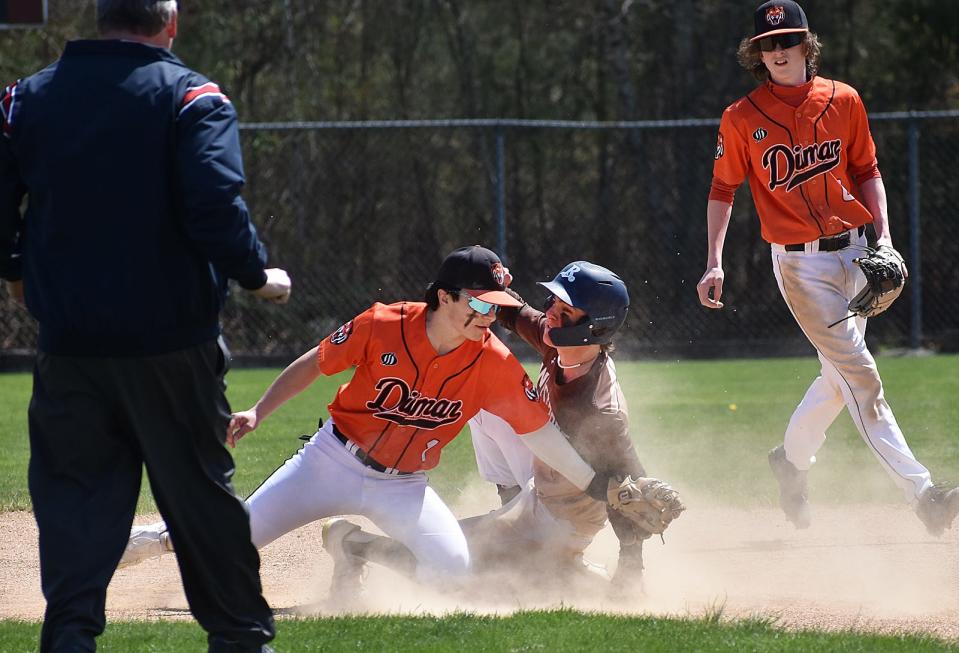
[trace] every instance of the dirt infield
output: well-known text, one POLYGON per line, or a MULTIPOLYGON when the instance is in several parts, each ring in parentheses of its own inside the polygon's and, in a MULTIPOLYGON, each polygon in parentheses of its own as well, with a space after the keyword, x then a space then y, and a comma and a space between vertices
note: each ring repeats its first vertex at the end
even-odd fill
MULTIPOLYGON (((688 616, 712 615, 722 608, 724 617, 770 616, 787 628, 846 629, 889 632, 917 631, 959 640, 959 525, 939 540, 928 535, 907 507, 854 506, 816 510, 811 529, 798 532, 785 522, 777 509, 742 511, 713 508, 688 511, 668 532, 665 546, 657 539, 647 542, 645 594, 638 592, 624 606, 628 613, 688 616)), ((372 568, 368 580, 371 612, 442 613, 454 610, 507 613, 513 610, 564 606, 589 610, 611 610, 611 604, 602 594, 575 589, 547 596, 522 591, 529 579, 514 579, 477 602, 447 599, 411 584, 382 568, 372 568)), ((267 598, 279 615, 320 615, 335 612, 325 601, 332 565, 319 543, 319 524, 312 524, 286 536, 262 550, 262 575, 267 598)), ((0 514, 0 618, 41 619, 44 604, 39 589, 35 523, 30 512, 0 514)), ((107 609, 110 620, 189 618, 173 555, 117 572, 109 590, 107 609)), ((590 559, 615 567, 615 537, 606 529, 587 552, 590 559)))

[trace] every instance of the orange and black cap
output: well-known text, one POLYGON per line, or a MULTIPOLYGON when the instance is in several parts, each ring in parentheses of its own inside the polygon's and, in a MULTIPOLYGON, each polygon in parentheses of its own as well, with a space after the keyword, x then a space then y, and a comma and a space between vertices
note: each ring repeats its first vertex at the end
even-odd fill
POLYGON ((457 249, 450 253, 443 262, 432 285, 447 290, 459 290, 482 301, 500 306, 518 307, 523 305, 505 291, 505 270, 499 257, 493 251, 477 245, 457 249))
POLYGON ((769 0, 758 7, 754 14, 755 33, 749 42, 754 42, 763 38, 785 34, 809 32, 807 18, 801 6, 792 0, 769 0))

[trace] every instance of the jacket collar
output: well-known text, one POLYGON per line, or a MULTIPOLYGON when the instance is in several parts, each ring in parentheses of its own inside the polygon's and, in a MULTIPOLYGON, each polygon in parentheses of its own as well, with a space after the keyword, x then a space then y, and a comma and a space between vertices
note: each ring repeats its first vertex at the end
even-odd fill
POLYGON ((165 61, 182 65, 181 61, 168 49, 136 42, 112 39, 92 39, 88 40, 74 40, 67 43, 63 53, 63 57, 90 55, 123 55, 158 61, 165 61))

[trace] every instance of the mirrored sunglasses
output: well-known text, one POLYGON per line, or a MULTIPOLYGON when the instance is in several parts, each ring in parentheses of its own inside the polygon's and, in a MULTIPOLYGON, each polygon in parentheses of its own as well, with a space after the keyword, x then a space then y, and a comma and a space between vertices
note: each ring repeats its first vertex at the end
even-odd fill
POLYGON ((467 303, 472 310, 482 315, 487 315, 491 312, 496 313, 501 308, 497 305, 483 301, 471 296, 468 296, 467 303))
POLYGON ((758 41, 760 49, 765 52, 774 51, 777 45, 781 46, 784 50, 798 45, 803 42, 805 36, 805 32, 797 32, 777 35, 769 37, 763 38, 758 41))

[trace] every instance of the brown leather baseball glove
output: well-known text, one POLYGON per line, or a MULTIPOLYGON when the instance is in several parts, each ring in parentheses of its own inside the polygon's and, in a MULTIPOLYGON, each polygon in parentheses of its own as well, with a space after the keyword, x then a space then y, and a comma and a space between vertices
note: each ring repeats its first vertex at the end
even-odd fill
POLYGON ((680 498, 679 493, 663 480, 641 477, 634 480, 629 475, 624 478, 610 478, 607 495, 609 505, 650 533, 660 534, 686 509, 680 498))

